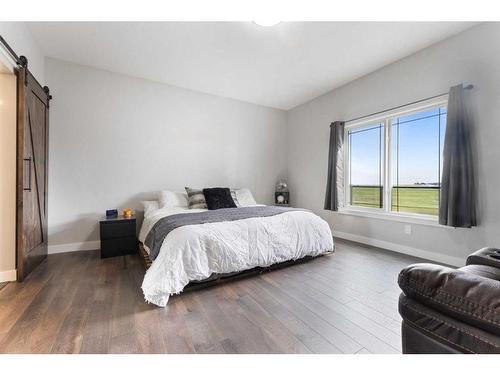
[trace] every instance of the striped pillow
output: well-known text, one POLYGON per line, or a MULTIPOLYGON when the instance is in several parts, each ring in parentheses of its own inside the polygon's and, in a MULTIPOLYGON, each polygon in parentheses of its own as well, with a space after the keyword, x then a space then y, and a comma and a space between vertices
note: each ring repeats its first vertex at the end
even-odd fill
POLYGON ((188 205, 189 209, 207 209, 207 206, 204 194, 203 193, 202 189, 194 189, 189 187, 185 187, 188 197, 188 205))
POLYGON ((232 189, 230 189, 231 196, 236 206, 239 207, 241 206, 237 198, 236 190, 232 189))

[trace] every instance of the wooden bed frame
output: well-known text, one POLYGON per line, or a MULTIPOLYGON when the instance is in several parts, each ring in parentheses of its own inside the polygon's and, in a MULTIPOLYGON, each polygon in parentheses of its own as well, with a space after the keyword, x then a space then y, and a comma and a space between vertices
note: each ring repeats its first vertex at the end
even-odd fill
MULTIPOLYGON (((192 281, 185 287, 183 291, 202 289, 208 287, 225 282, 250 276, 255 275, 290 266, 303 263, 324 255, 328 255, 333 253, 333 251, 328 253, 322 254, 316 257, 312 256, 306 256, 297 260, 291 260, 279 263, 266 267, 257 267, 247 270, 226 274, 213 274, 207 279, 199 281, 192 281)), ((144 248, 143 243, 139 242, 139 254, 143 262, 143 264, 146 270, 151 266, 152 262, 147 252, 144 248)))

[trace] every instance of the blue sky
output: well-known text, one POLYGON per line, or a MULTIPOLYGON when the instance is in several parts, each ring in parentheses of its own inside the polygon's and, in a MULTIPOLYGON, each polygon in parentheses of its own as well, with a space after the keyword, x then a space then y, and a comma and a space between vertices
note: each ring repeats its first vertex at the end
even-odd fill
MULTIPOLYGON (((439 116, 439 109, 436 109, 399 118, 399 138, 397 131, 397 118, 392 119, 392 169, 391 176, 393 185, 403 185, 419 183, 432 183, 439 182, 439 166, 442 162, 442 151, 446 118, 446 112, 443 107, 439 116)), ((379 185, 379 162, 383 162, 383 125, 381 133, 376 123, 367 127, 369 130, 362 131, 354 130, 351 136, 351 185, 379 185)), ((380 180, 383 180, 383 164, 381 164, 382 175, 380 180)))

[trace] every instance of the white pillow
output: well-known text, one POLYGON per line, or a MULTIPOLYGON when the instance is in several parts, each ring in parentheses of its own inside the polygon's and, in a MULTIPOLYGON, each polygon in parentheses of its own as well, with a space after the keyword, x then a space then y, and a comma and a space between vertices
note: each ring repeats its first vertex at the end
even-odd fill
POLYGON ((143 204, 144 210, 144 217, 148 217, 152 212, 153 211, 158 209, 159 207, 159 202, 157 201, 141 201, 142 206, 143 204))
POLYGON ((188 197, 186 192, 175 192, 167 190, 162 190, 159 195, 159 204, 161 208, 176 207, 188 207, 188 197))
POLYGON ((257 203, 254 198, 251 192, 248 188, 244 188, 240 189, 235 189, 236 197, 238 201, 238 203, 240 207, 251 206, 257 205, 257 203))

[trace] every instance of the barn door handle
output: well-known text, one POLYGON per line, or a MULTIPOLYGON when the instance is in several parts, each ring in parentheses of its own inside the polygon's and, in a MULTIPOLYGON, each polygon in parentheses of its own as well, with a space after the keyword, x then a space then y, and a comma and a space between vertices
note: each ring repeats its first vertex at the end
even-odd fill
POLYGON ((23 190, 26 191, 31 191, 31 158, 24 158, 25 165, 27 161, 28 179, 28 187, 23 187, 23 190))

